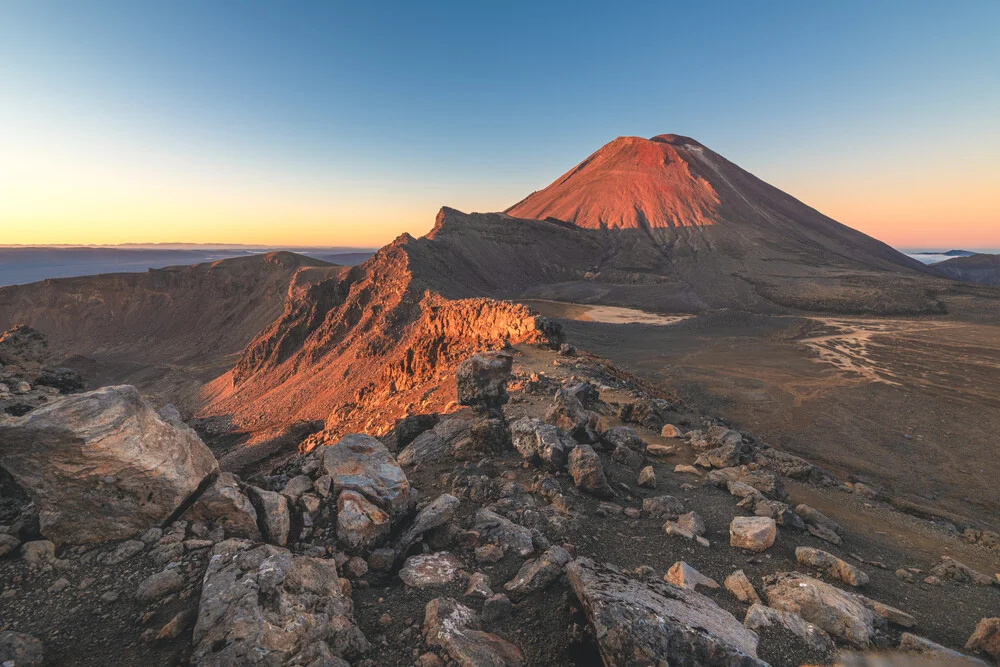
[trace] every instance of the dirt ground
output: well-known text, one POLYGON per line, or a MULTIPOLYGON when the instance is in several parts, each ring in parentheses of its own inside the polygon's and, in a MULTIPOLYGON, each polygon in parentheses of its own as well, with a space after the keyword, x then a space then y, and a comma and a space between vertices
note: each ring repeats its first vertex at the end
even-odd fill
POLYGON ((1000 424, 1000 321, 978 318, 966 322, 956 317, 907 319, 768 316, 725 311, 693 318, 665 326, 577 321, 575 310, 537 303, 543 314, 560 316, 572 343, 607 358, 641 377, 668 387, 700 411, 727 419, 740 428, 754 432, 770 445, 805 457, 841 475, 880 485, 890 494, 960 522, 997 530, 1000 526, 1000 459, 995 455, 1000 424))

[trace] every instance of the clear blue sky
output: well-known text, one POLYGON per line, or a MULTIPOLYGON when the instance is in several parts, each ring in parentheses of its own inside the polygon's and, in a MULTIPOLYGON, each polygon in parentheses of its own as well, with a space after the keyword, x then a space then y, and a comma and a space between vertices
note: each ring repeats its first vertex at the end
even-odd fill
POLYGON ((426 232, 439 205, 478 210, 500 210, 554 178, 616 135, 687 134, 828 214, 899 245, 934 245, 954 238, 954 244, 1000 244, 1000 1, 544 3, 320 2, 70 1, 0 2, 0 147, 0 239, 4 242, 204 241, 373 244, 387 241, 401 231, 426 232))

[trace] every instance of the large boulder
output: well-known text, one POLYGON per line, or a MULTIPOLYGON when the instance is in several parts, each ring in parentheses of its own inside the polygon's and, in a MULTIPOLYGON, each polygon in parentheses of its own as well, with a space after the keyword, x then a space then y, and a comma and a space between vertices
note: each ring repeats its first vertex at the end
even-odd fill
POLYGON ((417 436, 399 452, 397 460, 400 465, 411 466, 452 454, 456 444, 471 437, 471 432, 474 421, 466 416, 460 415, 442 420, 433 427, 424 431, 417 436))
POLYGON ((587 558, 579 558, 566 565, 566 575, 593 628, 604 665, 699 665, 707 667, 750 667, 765 665, 757 656, 757 636, 746 628, 733 616, 699 593, 660 582, 641 582, 587 558))
POLYGON ((0 464, 29 494, 38 507, 41 533, 56 543, 83 543, 127 538, 169 518, 181 504, 193 494, 207 477, 218 472, 217 460, 190 427, 163 421, 132 386, 114 386, 66 397, 0 425, 0 464))
POLYGON ((505 352, 494 351, 476 354, 463 361, 456 370, 456 380, 458 399, 461 404, 471 406, 480 411, 487 412, 499 412, 508 399, 507 385, 510 379, 513 362, 513 356, 505 352))
POLYGON ((227 540, 214 546, 204 578, 197 622, 193 631, 191 665, 260 665, 264 666, 321 664, 340 665, 366 651, 369 643, 354 623, 351 599, 343 593, 334 560, 292 555, 288 550, 270 545, 255 546, 245 540, 227 540))
POLYGON ((748 611, 744 623, 745 627, 759 633, 763 630, 775 626, 782 627, 794 635, 812 650, 830 656, 835 650, 835 646, 829 635, 822 629, 806 621, 796 614, 788 612, 776 610, 758 603, 753 603, 748 611))
POLYGON ((389 534, 391 526, 389 516, 378 507, 367 500, 365 496, 355 491, 347 490, 340 494, 337 501, 337 536, 342 547, 350 552, 368 551, 381 544, 389 534))
POLYGON ((800 546, 795 549, 796 560, 801 564, 814 567, 825 572, 829 575, 851 586, 865 586, 870 582, 867 574, 858 568, 824 551, 810 547, 800 546))
POLYGON ((552 403, 545 416, 545 422, 555 426, 568 433, 579 442, 592 443, 597 441, 600 421, 600 416, 595 412, 586 409, 577 394, 562 387, 556 393, 552 403))
POLYGON ((980 651, 988 655, 1000 664, 1000 617, 994 617, 992 618, 984 618, 979 621, 973 633, 969 638, 965 646, 966 650, 980 651))
POLYGON ((778 610, 796 614, 830 634, 860 648, 869 648, 876 628, 884 627, 884 621, 861 597, 849 593, 814 578, 796 573, 780 573, 765 577, 765 593, 770 607, 778 610))
POLYGON ((385 446, 373 437, 363 434, 349 434, 333 445, 322 448, 322 470, 332 478, 332 488, 339 492, 346 490, 356 491, 385 512, 394 520, 411 512, 416 502, 417 493, 410 485, 404 472, 385 446))

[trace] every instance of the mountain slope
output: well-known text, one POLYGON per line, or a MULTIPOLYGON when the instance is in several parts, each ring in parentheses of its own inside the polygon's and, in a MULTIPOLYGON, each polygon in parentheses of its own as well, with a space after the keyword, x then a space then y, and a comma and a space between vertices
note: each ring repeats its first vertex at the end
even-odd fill
MULTIPOLYGON (((600 235, 604 250, 597 280, 614 286, 604 293, 627 305, 695 310, 724 307, 758 310, 790 309, 885 313, 937 312, 940 306, 926 294, 932 284, 923 265, 876 240, 831 219, 749 173, 689 137, 662 135, 649 139, 622 137, 610 142, 546 188, 531 195, 505 211, 512 216, 563 221, 600 235), (658 283, 657 289, 619 289, 624 284, 658 283)), ((569 295, 587 292, 568 289, 569 295)))
POLYGON ((930 265, 934 272, 952 279, 987 285, 1000 285, 1000 255, 980 253, 976 254, 963 255, 930 265))
POLYGON ((345 269, 286 251, 193 265, 150 270, 144 273, 125 273, 47 280, 36 283, 0 288, 0 329, 26 323, 47 335, 54 357, 66 359, 97 383, 130 382, 166 400, 181 401, 194 393, 191 389, 225 371, 245 345, 280 314, 287 296, 319 278, 345 269))

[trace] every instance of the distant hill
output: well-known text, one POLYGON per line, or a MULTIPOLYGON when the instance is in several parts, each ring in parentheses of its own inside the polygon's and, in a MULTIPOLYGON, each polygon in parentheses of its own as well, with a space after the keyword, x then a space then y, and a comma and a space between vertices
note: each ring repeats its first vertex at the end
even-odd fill
POLYGON ((362 263, 374 255, 374 251, 365 251, 361 252, 338 253, 321 255, 310 255, 332 264, 344 266, 354 266, 362 263))
POLYGON ((993 254, 978 253, 960 256, 930 265, 932 269, 939 274, 956 280, 987 285, 1000 285, 1000 254, 993 254))

